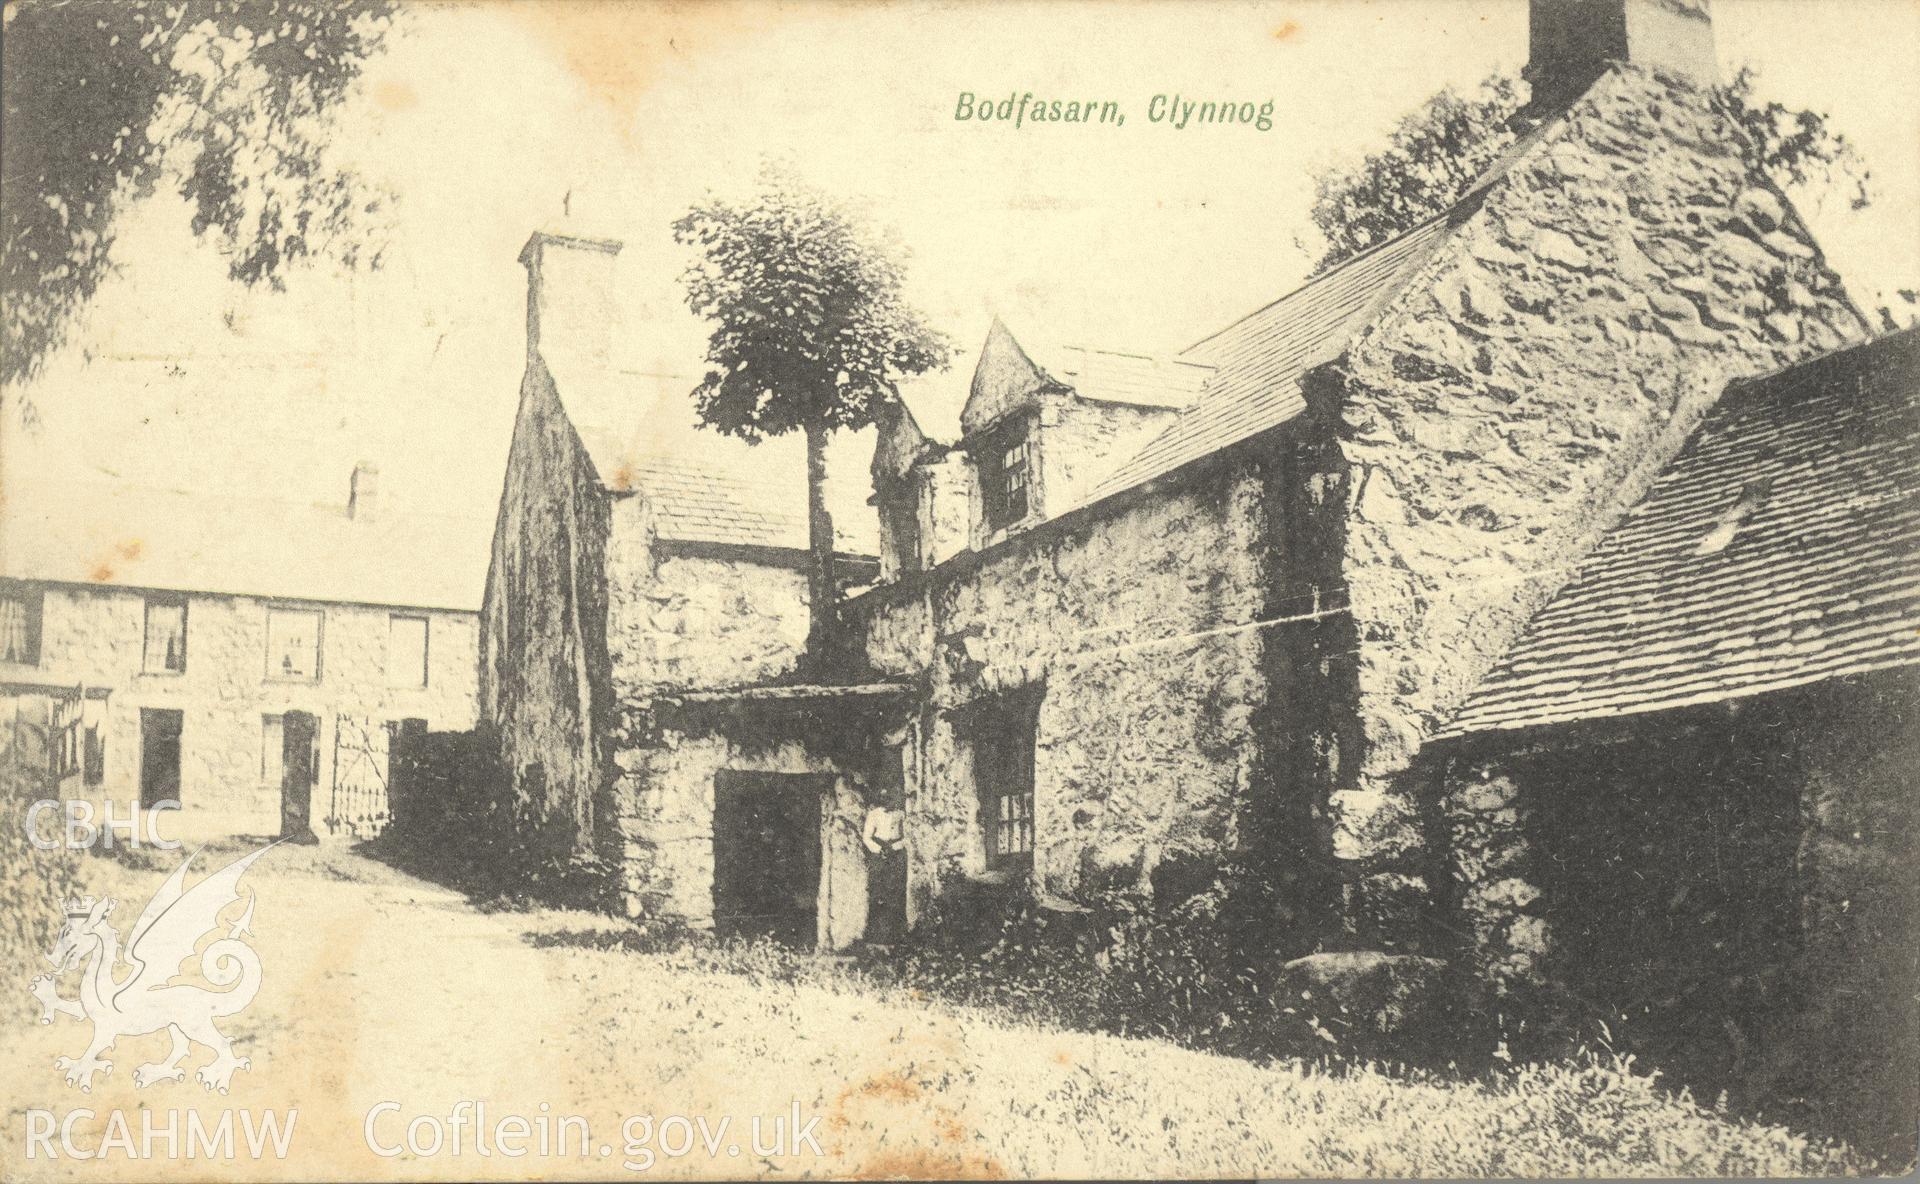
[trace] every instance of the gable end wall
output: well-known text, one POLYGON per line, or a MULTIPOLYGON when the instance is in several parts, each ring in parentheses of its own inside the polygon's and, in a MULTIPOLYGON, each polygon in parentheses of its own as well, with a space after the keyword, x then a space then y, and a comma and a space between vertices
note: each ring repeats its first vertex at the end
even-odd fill
POLYGON ((1780 194, 1746 167, 1733 128, 1691 88, 1617 65, 1506 175, 1348 350, 1334 469, 1319 478, 1339 486, 1344 514, 1342 572, 1358 646, 1350 679, 1361 736, 1333 799, 1335 851, 1364 861, 1383 820, 1412 816, 1396 782, 1435 727, 1455 708, 1609 527, 1646 489, 1729 382, 1846 345, 1865 334, 1859 316, 1780 194))

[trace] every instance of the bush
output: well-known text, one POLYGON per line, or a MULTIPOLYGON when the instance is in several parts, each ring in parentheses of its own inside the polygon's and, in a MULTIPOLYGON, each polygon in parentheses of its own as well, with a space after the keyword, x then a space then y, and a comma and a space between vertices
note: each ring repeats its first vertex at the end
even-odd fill
MULTIPOLYGON (((64 920, 62 906, 65 899, 78 894, 78 855, 64 846, 50 850, 35 847, 25 829, 26 814, 33 802, 49 795, 42 777, 0 758, 0 867, 0 964, 17 970, 28 967, 45 970, 44 958, 64 920)), ((25 990, 9 993, 9 1007, 27 1007, 25 990)))
POLYGON ((1039 900, 1022 890, 964 882, 938 895, 906 944, 870 966, 871 974, 966 1005, 1015 1009, 1026 1018, 1072 1028, 1172 1041, 1184 1046, 1255 1058, 1320 1055, 1340 1038, 1270 992, 1283 954, 1270 944, 1276 905, 1271 880, 1237 864, 1201 869, 1183 867, 1155 877, 1154 891, 1108 890, 1077 906, 1039 900))

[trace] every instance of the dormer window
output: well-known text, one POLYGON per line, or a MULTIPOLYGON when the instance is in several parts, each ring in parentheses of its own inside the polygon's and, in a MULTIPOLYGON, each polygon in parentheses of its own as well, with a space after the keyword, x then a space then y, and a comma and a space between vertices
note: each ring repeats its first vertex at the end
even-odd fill
POLYGON ((1028 516, 1031 469, 1031 454, 1027 423, 1022 419, 1015 419, 995 429, 982 440, 978 452, 978 470, 987 530, 999 530, 1024 520, 1028 516))

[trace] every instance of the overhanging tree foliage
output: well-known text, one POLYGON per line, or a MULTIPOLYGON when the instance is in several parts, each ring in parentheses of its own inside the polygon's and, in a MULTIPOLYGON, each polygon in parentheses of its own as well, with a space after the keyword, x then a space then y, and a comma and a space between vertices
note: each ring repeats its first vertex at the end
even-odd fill
POLYGON ((713 323, 705 376, 693 393, 700 420, 722 433, 752 442, 798 431, 806 438, 808 480, 810 655, 818 661, 835 618, 834 534, 825 501, 826 443, 833 430, 868 427, 897 397, 899 379, 946 366, 953 349, 908 303, 903 295, 902 248, 876 235, 844 207, 780 169, 768 168, 756 193, 741 202, 710 197, 674 223, 675 238, 699 253, 682 278, 691 311, 713 323))
MULTIPOLYGON (((1525 101, 1524 86, 1511 76, 1494 73, 1468 94, 1445 88, 1399 122, 1386 149, 1352 166, 1331 168, 1317 176, 1311 218, 1328 245, 1315 270, 1323 270, 1414 227, 1448 209, 1515 139, 1514 117, 1525 101)), ((1852 143, 1831 127, 1826 115, 1755 99, 1753 70, 1743 67, 1729 83, 1714 89, 1712 100, 1743 132, 1750 161, 1782 187, 1832 186, 1845 193, 1854 210, 1869 205, 1868 172, 1852 143)))
POLYGON ((66 337, 75 313, 90 299, 109 269, 117 215, 167 181, 193 206, 193 231, 213 239, 229 257, 229 273, 238 282, 277 284, 286 264, 323 253, 350 265, 378 260, 367 240, 368 222, 384 200, 355 176, 326 164, 326 117, 392 26, 391 0, 19 0, 6 4, 3 71, 4 137, 0 144, 0 242, 6 308, 0 382, 29 378, 66 337))

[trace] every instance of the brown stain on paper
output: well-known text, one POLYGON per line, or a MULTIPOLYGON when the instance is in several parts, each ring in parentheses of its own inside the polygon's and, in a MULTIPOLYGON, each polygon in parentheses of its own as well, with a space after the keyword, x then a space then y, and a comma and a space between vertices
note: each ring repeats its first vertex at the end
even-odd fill
POLYGON ((858 1162, 847 1178, 859 1180, 902 1179, 1004 1179, 1005 1170, 995 1159, 973 1148, 969 1130, 952 1108, 928 1096, 927 1084, 902 1070, 887 1070, 840 1091, 827 1114, 827 1127, 841 1137, 832 1152, 858 1162), (880 1142, 906 1134, 899 1120, 906 1114, 918 1114, 930 1122, 931 1145, 879 1146, 880 1142), (879 1107, 880 1115, 860 1115, 859 1130, 884 1132, 878 1141, 871 1134, 856 1136, 853 1111, 870 1106, 879 1107), (866 1147, 851 1145, 856 1137, 869 1142, 866 1147))
POLYGON ((880 1152, 866 1160, 849 1177, 856 1180, 882 1180, 891 1179, 924 1180, 954 1179, 967 1180, 996 1180, 1006 1178, 1004 1170, 993 1160, 977 1153, 945 1153, 919 1149, 880 1152))
POLYGON ((398 80, 387 80, 378 83, 371 88, 371 97, 375 104, 383 110, 389 112, 400 112, 416 106, 419 100, 417 91, 408 83, 398 80))
POLYGON ((592 99, 624 115, 633 115, 658 78, 663 63, 712 51, 731 42, 771 33, 778 27, 802 19, 830 18, 856 6, 831 3, 790 4, 617 0, 569 0, 565 3, 518 3, 499 6, 533 40, 551 48, 592 99))
POLYGON ((1273 30, 1272 35, 1275 40, 1284 41, 1294 37, 1302 30, 1297 21, 1287 20, 1273 30))
POLYGON ((138 539, 128 539, 116 544, 90 566, 87 577, 95 583, 107 583, 113 581, 120 572, 119 563, 132 563, 140 558, 144 550, 144 543, 138 539))

